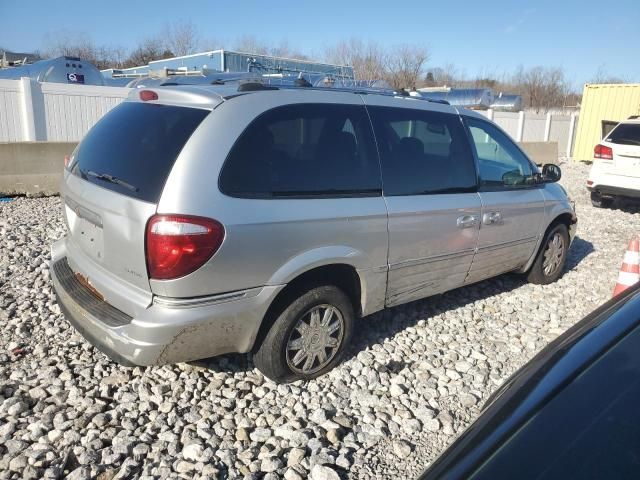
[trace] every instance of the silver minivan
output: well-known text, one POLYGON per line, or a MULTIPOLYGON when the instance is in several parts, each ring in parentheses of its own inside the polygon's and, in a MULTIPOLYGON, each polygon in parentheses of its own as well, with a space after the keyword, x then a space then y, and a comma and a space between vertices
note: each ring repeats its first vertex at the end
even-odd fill
POLYGON ((507 272, 521 272, 533 283, 548 284, 560 276, 576 226, 576 215, 565 191, 558 183, 560 168, 548 164, 540 171, 502 130, 478 113, 419 98, 372 91, 276 87, 247 83, 239 85, 163 87, 133 90, 129 99, 106 114, 87 134, 66 165, 61 193, 68 234, 52 246, 52 276, 60 307, 77 330, 111 358, 125 365, 151 365, 194 360, 231 352, 252 352, 256 366, 268 377, 283 382, 316 377, 336 366, 355 332, 355 319, 389 307, 437 294, 507 272))

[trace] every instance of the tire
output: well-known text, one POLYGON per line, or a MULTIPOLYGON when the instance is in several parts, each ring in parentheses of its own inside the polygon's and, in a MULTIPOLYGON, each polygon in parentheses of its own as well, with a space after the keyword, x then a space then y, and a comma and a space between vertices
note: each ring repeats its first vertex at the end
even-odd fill
POLYGON ((599 193, 595 192, 591 192, 591 202, 594 207, 599 208, 608 208, 613 204, 614 198, 610 197, 602 197, 599 193))
POLYGON ((348 296, 341 290, 334 286, 325 285, 309 289, 293 300, 279 313, 255 353, 253 358, 256 367, 267 377, 279 383, 313 379, 329 371, 341 361, 352 334, 354 319, 354 308, 348 296), (304 329, 314 328, 311 332, 303 333, 297 328, 303 323, 307 325, 304 329), (326 315, 330 308, 331 313, 328 322, 326 315), (323 319, 328 324, 328 328, 323 328, 323 319))
POLYGON ((527 279, 530 283, 543 285, 551 283, 555 281, 561 276, 566 260, 569 247, 569 236, 566 224, 559 223, 552 226, 546 234, 544 240, 533 264, 527 275, 527 279), (559 247, 562 250, 558 251, 559 247))

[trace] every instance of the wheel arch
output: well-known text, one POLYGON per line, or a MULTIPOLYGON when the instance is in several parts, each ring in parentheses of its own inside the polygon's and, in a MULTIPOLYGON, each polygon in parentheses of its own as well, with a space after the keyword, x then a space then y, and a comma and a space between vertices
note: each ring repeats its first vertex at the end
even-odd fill
POLYGON ((562 211, 560 212, 555 212, 552 220, 548 224, 544 231, 541 235, 534 251, 531 257, 525 265, 518 271, 523 273, 529 271, 543 246, 543 242, 551 228, 558 224, 564 224, 567 228, 571 240, 571 229, 577 220, 574 212, 566 211, 562 211))
POLYGON ((278 293, 269 306, 262 320, 253 345, 253 352, 260 345, 277 317, 297 296, 310 289, 322 285, 333 285, 343 290, 350 300, 357 318, 362 316, 364 309, 364 300, 363 293, 365 286, 361 277, 354 265, 342 262, 315 266, 300 273, 288 282, 284 288, 278 293))

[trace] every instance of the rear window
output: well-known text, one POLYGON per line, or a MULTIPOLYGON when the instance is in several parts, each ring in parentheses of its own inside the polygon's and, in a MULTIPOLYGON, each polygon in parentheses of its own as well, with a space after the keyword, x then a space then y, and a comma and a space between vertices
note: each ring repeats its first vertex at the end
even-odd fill
POLYGON ((125 102, 110 111, 89 131, 76 150, 71 168, 72 173, 92 183, 128 196, 152 203, 157 203, 167 178, 178 155, 193 132, 209 112, 208 110, 162 105, 125 102))
POLYGON ((220 175, 220 190, 229 196, 251 198, 375 196, 381 195, 381 182, 379 165, 369 119, 363 106, 330 104, 297 104, 277 108, 266 112, 253 121, 242 134, 230 152, 220 175))
POLYGON ((605 141, 617 144, 632 145, 640 145, 640 124, 621 123, 609 134, 605 141))

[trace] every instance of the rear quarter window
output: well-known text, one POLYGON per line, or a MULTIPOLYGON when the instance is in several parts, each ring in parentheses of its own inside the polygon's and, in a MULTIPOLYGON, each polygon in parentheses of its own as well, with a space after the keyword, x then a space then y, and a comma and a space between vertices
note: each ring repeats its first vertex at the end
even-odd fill
POLYGON ((153 104, 130 102, 124 102, 110 111, 89 131, 76 150, 71 168, 71 172, 87 181, 122 194, 152 203, 157 203, 165 183, 178 155, 195 130, 209 112, 208 110, 153 104))
POLYGON ((246 198, 377 196, 381 195, 381 180, 378 160, 370 124, 366 111, 363 106, 330 104, 295 104, 269 110, 255 119, 240 136, 227 157, 219 179, 220 190, 227 195, 246 198))

